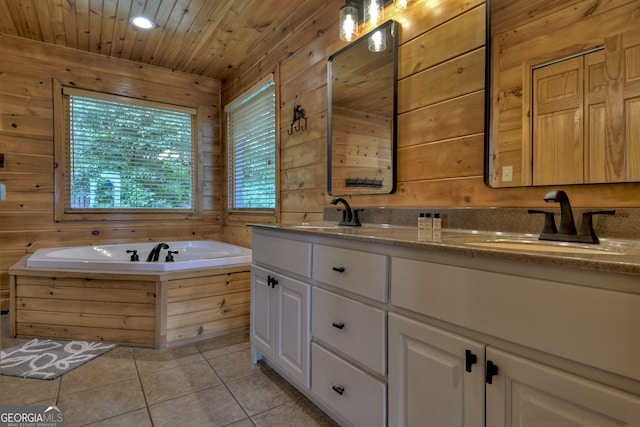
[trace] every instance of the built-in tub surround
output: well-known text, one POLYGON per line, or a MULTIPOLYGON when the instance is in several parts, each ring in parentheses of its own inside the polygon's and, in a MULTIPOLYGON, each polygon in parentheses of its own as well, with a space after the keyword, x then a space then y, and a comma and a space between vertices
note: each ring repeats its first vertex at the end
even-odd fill
POLYGON ((38 253, 26 256, 10 268, 10 323, 12 336, 25 337, 41 337, 114 342, 129 345, 163 348, 203 339, 249 326, 249 287, 251 253, 248 249, 211 241, 189 242, 166 242, 170 248, 163 250, 158 262, 129 261, 132 254, 125 251, 138 248, 140 260, 146 259, 148 253, 156 244, 131 244, 45 249, 41 252, 43 265, 39 267, 29 266, 29 260, 38 253), (178 251, 175 262, 164 262, 166 251, 178 251), (77 260, 77 254, 85 253, 85 260, 77 260), (226 260, 220 253, 221 249, 230 257, 226 260), (126 270, 135 265, 139 270, 126 270))

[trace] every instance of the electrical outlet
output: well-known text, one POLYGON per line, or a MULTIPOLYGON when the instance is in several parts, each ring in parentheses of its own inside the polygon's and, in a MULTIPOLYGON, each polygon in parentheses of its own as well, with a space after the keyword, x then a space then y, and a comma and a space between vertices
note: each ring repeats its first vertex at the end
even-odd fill
POLYGON ((513 179, 513 166, 504 166, 502 169, 502 181, 505 182, 511 182, 513 179))

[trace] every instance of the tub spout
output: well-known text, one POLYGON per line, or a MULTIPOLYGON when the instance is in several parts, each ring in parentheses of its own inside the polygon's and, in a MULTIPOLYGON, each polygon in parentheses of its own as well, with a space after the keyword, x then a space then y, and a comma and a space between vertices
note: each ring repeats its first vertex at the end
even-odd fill
POLYGON ((159 256, 161 249, 169 249, 169 245, 165 243, 159 243, 152 249, 148 256, 146 260, 148 262, 157 262, 159 258, 159 256))

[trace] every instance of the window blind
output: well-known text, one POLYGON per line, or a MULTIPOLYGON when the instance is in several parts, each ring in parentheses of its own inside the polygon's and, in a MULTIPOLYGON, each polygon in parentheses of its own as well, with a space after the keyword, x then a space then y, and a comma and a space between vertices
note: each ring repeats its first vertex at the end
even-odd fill
POLYGON ((275 210, 276 190, 276 108, 275 83, 271 77, 259 84, 238 100, 226 107, 229 155, 229 208, 233 210, 251 209, 256 210, 275 210))
POLYGON ((65 90, 63 94, 66 116, 66 141, 68 146, 66 166, 65 199, 65 211, 86 210, 140 209, 192 211, 194 207, 195 157, 195 110, 191 109, 77 90, 65 90))

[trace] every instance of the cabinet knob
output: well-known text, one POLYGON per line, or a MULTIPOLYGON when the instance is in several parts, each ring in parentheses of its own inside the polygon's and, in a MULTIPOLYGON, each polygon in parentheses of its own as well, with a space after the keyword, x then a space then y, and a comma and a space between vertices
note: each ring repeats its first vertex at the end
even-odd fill
POLYGON ((269 276, 268 275, 267 281, 267 285, 270 287, 275 288, 275 287, 278 283, 278 281, 275 277, 269 276))
POLYGON ((338 322, 340 323, 333 322, 332 325, 334 327, 341 330, 345 327, 345 324, 342 322, 338 322))
POLYGON ((476 364, 477 362, 477 356, 474 354, 469 350, 465 350, 465 368, 466 372, 472 372, 472 365, 476 364))
POLYGON ((493 363, 493 362, 489 360, 486 365, 486 383, 488 384, 492 384, 492 380, 494 376, 498 375, 499 370, 498 366, 493 363))
POLYGON ((332 269, 337 272, 342 273, 346 270, 345 269, 344 267, 333 267, 332 269))
POLYGON ((341 386, 332 386, 332 389, 337 393, 340 395, 343 395, 345 388, 341 386))

